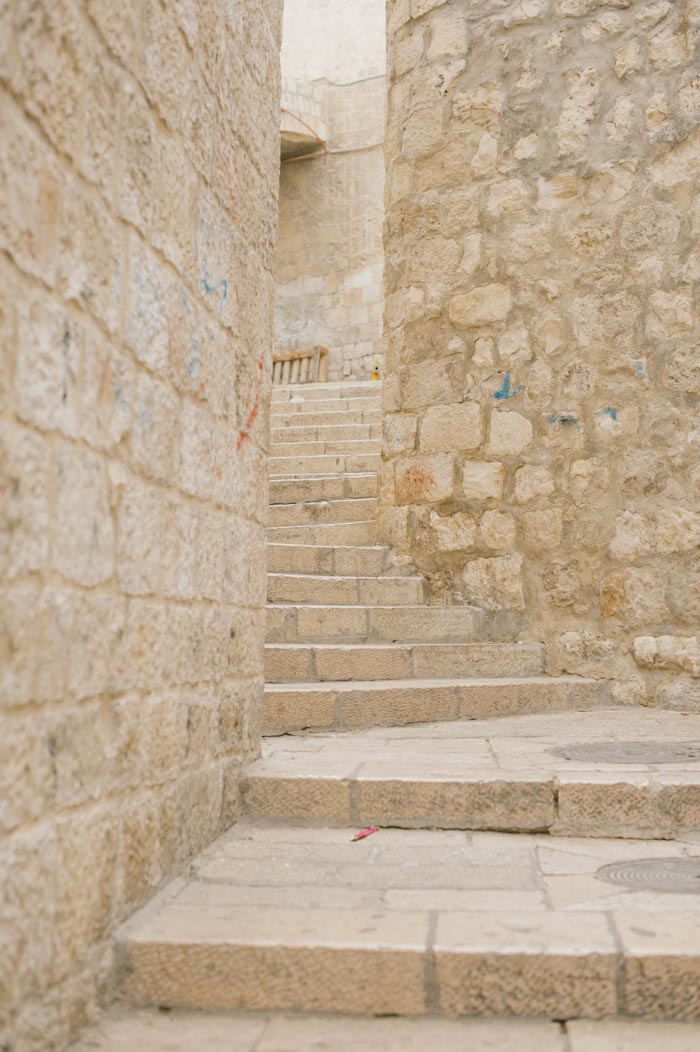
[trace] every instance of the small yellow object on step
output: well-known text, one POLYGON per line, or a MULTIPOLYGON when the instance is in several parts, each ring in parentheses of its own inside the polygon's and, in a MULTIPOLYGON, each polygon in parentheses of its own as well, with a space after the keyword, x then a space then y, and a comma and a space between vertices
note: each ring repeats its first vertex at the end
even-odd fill
POLYGON ((371 380, 379 380, 379 365, 376 361, 371 375, 371 380))

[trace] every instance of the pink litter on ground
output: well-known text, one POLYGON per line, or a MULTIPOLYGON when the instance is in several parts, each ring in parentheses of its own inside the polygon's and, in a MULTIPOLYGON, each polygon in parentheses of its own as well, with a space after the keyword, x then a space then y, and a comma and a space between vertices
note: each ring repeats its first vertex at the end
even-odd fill
POLYGON ((367 827, 359 832, 354 836, 352 838, 352 842, 358 841, 363 839, 379 831, 377 827, 367 827))

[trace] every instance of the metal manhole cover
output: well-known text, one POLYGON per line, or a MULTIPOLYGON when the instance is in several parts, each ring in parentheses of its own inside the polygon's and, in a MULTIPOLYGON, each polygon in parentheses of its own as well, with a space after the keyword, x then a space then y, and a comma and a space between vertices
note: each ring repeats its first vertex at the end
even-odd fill
POLYGON ((681 894, 700 894, 700 858, 694 859, 645 859, 611 864, 601 867, 596 874, 598 879, 617 885, 638 890, 645 890, 681 894))
POLYGON ((560 748, 547 749, 547 753, 569 760, 577 760, 593 763, 641 764, 674 764, 700 762, 700 742, 663 743, 651 742, 598 742, 577 744, 560 748))

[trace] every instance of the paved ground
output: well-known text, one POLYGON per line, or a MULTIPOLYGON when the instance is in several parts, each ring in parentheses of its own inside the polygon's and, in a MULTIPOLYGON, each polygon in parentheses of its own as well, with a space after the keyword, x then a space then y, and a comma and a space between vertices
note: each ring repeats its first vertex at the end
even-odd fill
POLYGON ((700 1025, 623 1022, 573 1022, 564 1026, 544 1022, 458 1021, 413 1020, 241 1015, 200 1015, 176 1012, 130 1011, 117 1010, 106 1017, 101 1027, 84 1037, 75 1047, 74 1052, 697 1052, 700 1047, 700 1025))

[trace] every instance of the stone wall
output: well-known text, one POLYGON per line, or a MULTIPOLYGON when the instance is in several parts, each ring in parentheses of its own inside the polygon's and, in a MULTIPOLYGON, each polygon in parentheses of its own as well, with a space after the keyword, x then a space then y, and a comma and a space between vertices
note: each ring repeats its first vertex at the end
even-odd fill
POLYGON ((387 365, 381 519, 384 535, 429 574, 435 601, 473 603, 490 611, 516 635, 548 641, 551 669, 618 678, 620 698, 700 707, 700 646, 694 637, 700 618, 700 181, 700 0, 395 0, 390 5, 390 95, 387 139, 386 308, 387 365))
POLYGON ((317 344, 329 346, 329 378, 368 378, 375 363, 382 364, 383 268, 382 236, 384 171, 383 152, 385 96, 385 22, 383 4, 374 0, 287 0, 282 59, 284 77, 299 92, 309 88, 322 109, 319 121, 327 137, 329 154, 319 159, 283 162, 280 193, 280 229, 277 281, 276 344, 280 350, 317 344))
POLYGON ((237 817, 239 765, 259 747, 264 605, 265 452, 271 342, 279 152, 280 2, 266 0, 233 5, 220 0, 84 0, 12 0, 0 10, 0 831, 0 1048, 21 1052, 61 1048, 110 993, 110 932, 190 856, 237 817))

